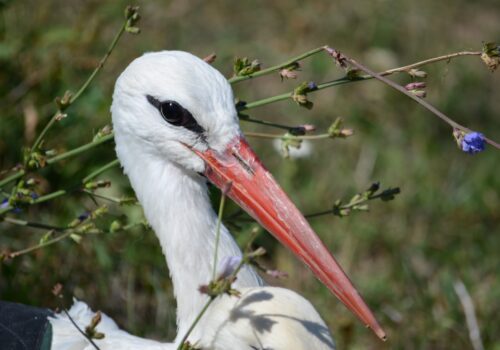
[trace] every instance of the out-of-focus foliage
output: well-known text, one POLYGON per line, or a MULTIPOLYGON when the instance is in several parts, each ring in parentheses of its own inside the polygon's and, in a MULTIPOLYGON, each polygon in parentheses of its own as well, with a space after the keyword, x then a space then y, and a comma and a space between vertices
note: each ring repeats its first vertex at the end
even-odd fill
MULTIPOLYGON (((267 140, 249 140, 304 213, 330 208, 337 198, 348 198, 377 180, 388 186, 401 186, 402 192, 395 201, 370 203, 371 211, 342 218, 329 216, 310 221, 355 282, 388 332, 389 342, 381 343, 354 318, 309 272, 267 237, 261 236, 258 242, 270 251, 268 264, 289 272, 291 277, 282 284, 304 294, 318 309, 331 328, 341 348, 470 349, 464 313, 452 285, 457 278, 463 280, 473 298, 485 348, 500 349, 500 256, 500 177, 498 173, 500 153, 491 148, 473 157, 458 150, 448 127, 403 96, 373 81, 345 85, 308 95, 315 105, 310 112, 289 100, 249 111, 250 116, 293 125, 309 123, 324 131, 340 115, 356 134, 345 140, 327 140, 315 142, 312 157, 285 161, 267 140)), ((90 141, 99 128, 110 122, 109 111, 114 80, 132 59, 144 52, 166 49, 186 50, 202 57, 216 51, 218 58, 213 65, 229 76, 232 72, 234 56, 257 58, 263 69, 312 48, 327 44, 337 48, 374 69, 387 69, 445 53, 467 49, 480 50, 482 41, 497 41, 500 36, 500 2, 492 0, 474 1, 390 0, 362 1, 245 1, 158 0, 141 2, 141 35, 124 37, 93 85, 48 135, 46 147, 66 150, 90 141)), ((22 146, 29 146, 54 111, 53 99, 68 89, 76 89, 98 63, 121 22, 125 1, 5 1, 0 1, 0 169, 12 168, 22 157, 22 146)), ((126 232, 102 234, 84 238, 79 245, 70 239, 0 264, 0 299, 52 307, 57 304, 49 290, 58 282, 64 283, 67 296, 71 294, 113 317, 124 328, 139 335, 170 340, 175 333, 175 305, 165 262, 154 234, 139 228, 126 232)), ((477 56, 427 67, 427 99, 471 129, 482 131, 495 140, 500 139, 500 74, 490 72, 477 56)), ((39 172, 43 193, 72 186, 95 169, 115 158, 111 143, 39 172)), ((96 204, 81 192, 29 208, 16 216, 62 226, 96 204)), ((292 90, 298 81, 282 79, 277 74, 236 85, 235 95, 246 102, 292 90)), ((18 250, 37 243, 44 232, 1 223, 0 249, 18 250)), ((320 55, 303 62, 298 79, 320 82, 340 76, 338 70, 327 57, 320 55)), ((115 218, 130 222, 142 219, 139 207, 112 207, 101 225, 108 225, 115 218)), ((108 195, 132 195, 127 180, 116 167, 101 177, 113 181, 108 195)), ((259 126, 242 124, 245 130, 264 130, 259 126)), ((411 81, 406 75, 395 78, 403 85, 411 81)))

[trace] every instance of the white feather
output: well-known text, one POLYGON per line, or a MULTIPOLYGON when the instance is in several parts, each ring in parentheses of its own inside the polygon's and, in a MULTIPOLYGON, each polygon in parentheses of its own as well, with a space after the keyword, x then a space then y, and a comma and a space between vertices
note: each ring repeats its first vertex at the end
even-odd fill
MULTIPOLYGON (((216 70, 191 54, 175 51, 164 51, 145 55, 133 61, 117 80, 111 109, 118 157, 144 210, 145 215, 158 237, 168 264, 177 301, 177 317, 178 335, 174 343, 161 343, 136 337, 120 330, 110 318, 105 315, 96 330, 105 334, 105 339, 95 341, 101 349, 174 349, 208 299, 198 291, 199 286, 208 283, 211 278, 217 217, 210 204, 205 180, 196 173, 204 171, 204 163, 181 143, 188 144, 202 151, 209 145, 211 149, 222 150, 231 139, 241 134, 234 104, 232 90, 226 79, 216 70), (206 131, 206 142, 199 142, 196 133, 169 125, 146 99, 146 94, 162 100, 175 100, 189 111, 206 131)), ((241 298, 222 296, 215 301, 188 340, 204 349, 230 350, 239 349, 333 349, 334 344, 327 327, 309 302, 290 290, 262 286, 262 281, 252 268, 243 267, 233 287, 243 292, 241 298)), ((64 314, 60 314, 51 319, 53 330, 53 349, 62 350, 93 349, 64 314)), ((222 225, 218 257, 241 256, 241 251, 227 229, 222 225)), ((94 314, 83 302, 75 302, 69 313, 83 330, 88 324, 94 314)))

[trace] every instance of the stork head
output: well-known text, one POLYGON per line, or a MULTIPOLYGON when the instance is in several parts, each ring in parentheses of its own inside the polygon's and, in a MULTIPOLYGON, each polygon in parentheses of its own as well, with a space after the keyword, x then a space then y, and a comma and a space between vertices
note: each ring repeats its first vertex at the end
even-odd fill
POLYGON ((112 114, 119 158, 127 170, 127 154, 119 148, 134 150, 136 156, 166 162, 171 162, 196 177, 202 178, 197 173, 202 174, 217 186, 259 222, 311 269, 316 276, 354 313, 381 338, 385 340, 385 334, 370 311, 346 275, 301 214, 265 168, 242 136, 240 131, 231 88, 227 81, 219 72, 203 61, 188 53, 175 51, 165 51, 147 54, 132 62, 118 79, 113 97, 112 114))
POLYGON ((115 132, 120 136, 126 135, 128 141, 142 145, 143 150, 156 157, 174 162, 186 169, 201 173, 205 168, 204 162, 185 145, 202 152, 210 148, 217 151, 222 151, 232 139, 240 135, 239 128, 232 90, 226 79, 216 70, 202 60, 186 52, 174 51, 163 51, 143 55, 132 62, 117 80, 113 97, 112 113, 115 132))

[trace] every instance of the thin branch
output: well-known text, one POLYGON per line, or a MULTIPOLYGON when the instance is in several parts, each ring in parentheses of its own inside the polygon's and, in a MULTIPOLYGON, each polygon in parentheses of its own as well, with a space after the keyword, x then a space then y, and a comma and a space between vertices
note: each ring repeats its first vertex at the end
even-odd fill
MULTIPOLYGON (((37 198, 32 200, 28 203, 25 203, 29 205, 30 205, 42 203, 49 200, 60 197, 68 193, 70 191, 68 190, 60 190, 53 192, 43 196, 41 196, 37 198)), ((10 205, 5 206, 7 207, 1 208, 0 209, 0 216, 1 216, 15 208, 10 205)))
POLYGON ((240 121, 258 124, 261 125, 272 127, 285 130, 291 130, 297 127, 292 126, 289 126, 272 122, 264 120, 257 119, 251 118, 247 116, 239 115, 240 121))
POLYGON ((293 64, 298 61, 302 60, 313 55, 323 51, 323 46, 315 49, 308 51, 302 54, 288 60, 282 63, 253 73, 248 75, 240 76, 236 76, 228 79, 229 83, 234 84, 246 80, 266 75, 287 67, 293 64))
POLYGON ((103 143, 106 143, 114 138, 114 133, 109 133, 111 134, 106 135, 74 149, 55 156, 51 158, 47 159, 47 164, 52 164, 68 158, 77 155, 95 147, 103 143))
POLYGON ((19 170, 10 176, 0 181, 0 187, 2 187, 7 184, 16 180, 22 177, 25 173, 25 171, 23 170, 19 170))
MULTIPOLYGON (((75 228, 89 221, 88 219, 82 221, 73 227, 58 227, 46 224, 31 222, 7 217, 2 220, 8 223, 21 226, 37 228, 38 229, 49 229, 49 233, 57 232, 62 234, 52 239, 44 241, 37 244, 21 250, 12 253, 4 254, 8 258, 14 258, 37 250, 53 244, 58 242, 74 234, 80 234, 82 233, 75 229, 75 228)), ((117 231, 127 231, 137 226, 145 225, 143 221, 133 222, 122 227, 117 231)), ((111 233, 111 232, 99 229, 99 233, 111 233)), ((1 254, 0 256, 0 262, 1 260, 1 254)))
MULTIPOLYGON (((178 346, 177 350, 183 350, 187 339, 211 304, 218 296, 227 293, 231 293, 231 288, 232 282, 234 282, 238 273, 245 264, 249 264, 256 257, 262 255, 266 251, 260 248, 253 252, 250 251, 245 253, 235 269, 229 276, 221 280, 215 280, 214 278, 210 284, 220 282, 216 291, 215 294, 210 294, 209 297, 210 298, 199 313, 182 339, 178 346)), ((255 233, 251 238, 248 243, 249 250, 250 250, 251 244, 257 236, 255 233)), ((223 215, 220 215, 220 221, 223 215)), ((224 194, 227 190, 222 193, 224 194)), ((223 206, 221 205, 221 206, 223 210, 223 206)))
POLYGON ((177 348, 177 350, 182 350, 184 349, 184 345, 187 339, 198 323, 201 319, 204 314, 212 303, 216 298, 214 297, 210 297, 209 299, 195 319, 186 333, 181 340, 177 348))
POLYGON ((84 178, 82 181, 84 184, 98 176, 108 170, 118 165, 119 165, 119 163, 118 159, 116 159, 112 161, 99 168, 84 178))
MULTIPOLYGON (((408 91, 403 87, 396 83, 386 78, 381 75, 370 70, 370 69, 351 58, 345 56, 346 60, 352 65, 386 84, 410 98, 425 108, 451 126, 451 127, 459 129, 469 133, 469 132, 473 131, 468 128, 456 122, 450 118, 426 101, 412 93, 408 91)), ((500 150, 500 145, 494 141, 486 137, 485 136, 485 140, 490 144, 496 148, 500 150)))
POLYGON ((66 232, 57 237, 27 248, 11 253, 7 254, 7 257, 12 259, 21 255, 23 255, 56 243, 66 238, 71 235, 74 231, 66 231, 66 232))
POLYGON ((28 221, 9 217, 5 217, 4 219, 3 217, 3 222, 5 222, 16 225, 21 226, 54 231, 58 232, 62 232, 66 229, 63 227, 59 227, 47 224, 28 221))
MULTIPOLYGON (((107 51, 97 66, 88 78, 79 89, 69 100, 66 108, 73 104, 83 93, 101 70, 112 52, 116 46, 120 38, 124 33, 128 23, 129 19, 126 19, 120 29, 115 36, 109 47, 107 51)), ((42 131, 39 135, 31 148, 30 152, 32 152, 38 148, 42 142, 44 138, 47 133, 57 120, 61 112, 59 109, 51 118, 42 131)))
POLYGON ((342 211, 350 210, 360 205, 365 203, 379 198, 383 200, 387 201, 388 196, 393 196, 400 193, 400 189, 397 187, 395 188, 389 188, 380 192, 376 194, 370 194, 366 192, 357 194, 346 204, 340 204, 342 203, 340 199, 335 202, 331 209, 304 215, 308 219, 326 215, 335 215, 342 216, 342 211))
POLYGON ((263 138, 271 139, 296 140, 316 140, 329 138, 333 138, 330 134, 326 133, 315 135, 297 135, 271 134, 266 133, 250 132, 244 132, 244 135, 248 137, 263 138))
POLYGON ((414 63, 409 65, 387 70, 378 74, 385 76, 395 73, 406 72, 412 69, 418 68, 422 66, 441 61, 450 61, 451 59, 463 56, 479 56, 483 53, 480 51, 462 51, 460 52, 452 53, 428 59, 414 63))
POLYGON ((226 195, 227 194, 223 191, 221 196, 219 208, 218 213, 218 218, 216 226, 216 236, 215 238, 214 257, 212 273, 212 280, 215 280, 217 268, 218 256, 218 251, 220 238, 220 234, 222 218, 224 210, 226 195))
POLYGON ((138 203, 134 197, 126 198, 120 198, 99 194, 90 190, 85 189, 83 192, 88 194, 92 197, 94 197, 109 201, 117 204, 121 205, 125 203, 135 204, 139 204, 138 203))
POLYGON ((99 194, 89 190, 83 190, 83 192, 88 194, 92 197, 94 197, 106 200, 117 204, 121 204, 121 200, 119 198, 103 195, 99 194))
POLYGON ((87 335, 76 323, 65 308, 63 308, 63 310, 66 315, 71 322, 78 331, 93 345, 96 350, 100 350, 100 349, 95 343, 92 339, 92 338, 87 335))

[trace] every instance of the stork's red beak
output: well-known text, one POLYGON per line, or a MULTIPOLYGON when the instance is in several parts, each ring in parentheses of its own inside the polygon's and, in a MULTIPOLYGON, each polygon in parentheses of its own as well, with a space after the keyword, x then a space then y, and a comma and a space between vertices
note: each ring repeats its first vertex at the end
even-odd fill
POLYGON ((209 180, 219 188, 227 191, 227 195, 245 210, 284 245, 300 258, 327 287, 367 326, 371 328, 380 339, 385 340, 386 335, 365 303, 342 269, 309 225, 306 220, 262 164, 248 144, 243 138, 235 138, 221 154, 210 149, 204 152, 200 152, 193 149, 207 164, 205 174, 209 180))

